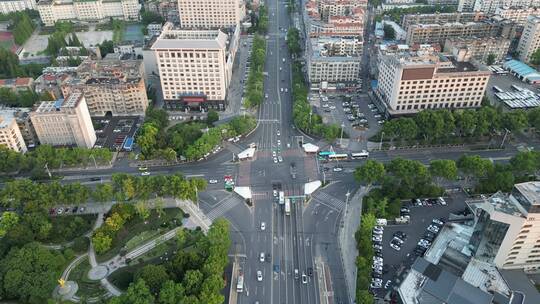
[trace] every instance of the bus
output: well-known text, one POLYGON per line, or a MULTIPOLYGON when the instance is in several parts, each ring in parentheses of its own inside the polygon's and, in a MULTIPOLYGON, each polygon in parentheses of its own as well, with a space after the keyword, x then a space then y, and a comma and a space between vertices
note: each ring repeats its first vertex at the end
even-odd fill
POLYGON ((347 160, 348 158, 348 154, 333 154, 328 156, 328 160, 347 160))
POLYGON ((281 191, 279 193, 279 204, 282 205, 285 203, 284 193, 285 192, 281 191))
POLYGON ((336 154, 334 153, 336 152, 328 151, 320 151, 318 155, 322 157, 328 157, 330 155, 336 154))
POLYGON ((351 158, 354 159, 365 159, 369 157, 369 152, 365 150, 360 151, 362 152, 352 153, 351 154, 351 158))
POLYGON ((243 292, 244 278, 242 273, 240 273, 238 277, 237 286, 236 285, 236 290, 238 293, 242 293, 243 292))
POLYGON ((504 91, 497 86, 493 86, 492 88, 494 92, 495 91, 496 93, 500 93, 504 91))
POLYGON ((286 199, 285 200, 285 215, 290 215, 291 210, 291 206, 290 199, 288 198, 286 199))

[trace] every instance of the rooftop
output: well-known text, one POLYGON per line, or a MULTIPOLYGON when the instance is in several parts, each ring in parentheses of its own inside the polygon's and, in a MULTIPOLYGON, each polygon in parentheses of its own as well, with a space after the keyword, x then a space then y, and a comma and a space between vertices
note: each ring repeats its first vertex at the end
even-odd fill
POLYGON ((481 208, 488 210, 492 209, 498 212, 518 217, 522 217, 525 211, 517 204, 513 200, 509 199, 508 195, 501 192, 498 192, 487 198, 467 202, 473 213, 476 209, 481 208))
POLYGON ((540 182, 538 181, 534 181, 532 182, 528 182, 517 184, 516 183, 515 187, 531 204, 532 205, 540 205, 540 182))
POLYGON ((12 123, 15 118, 15 111, 17 110, 11 109, 2 109, 4 110, 0 110, 0 129, 6 128, 7 127, 12 124, 12 123))
POLYGON ((55 101, 43 101, 35 111, 35 113, 44 113, 59 112, 63 109, 69 109, 77 107, 80 101, 82 100, 83 96, 81 92, 72 92, 67 98, 63 99, 59 99, 55 101))
POLYGON ((168 23, 163 26, 162 32, 151 48, 155 50, 160 49, 223 49, 228 47, 229 43, 229 36, 221 30, 183 30, 175 28, 172 23, 168 23))

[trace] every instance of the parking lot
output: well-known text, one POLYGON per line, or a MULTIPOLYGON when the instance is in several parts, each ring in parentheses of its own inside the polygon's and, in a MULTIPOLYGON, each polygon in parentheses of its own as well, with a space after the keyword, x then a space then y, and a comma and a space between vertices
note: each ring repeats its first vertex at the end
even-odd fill
POLYGON ((429 226, 433 224, 433 219, 448 219, 449 213, 457 213, 463 211, 466 207, 465 203, 466 195, 461 192, 457 192, 448 197, 443 197, 447 205, 443 205, 435 203, 430 206, 413 206, 410 201, 404 202, 403 207, 408 208, 410 217, 410 223, 402 225, 393 225, 383 226, 384 230, 380 244, 382 248, 381 252, 383 260, 383 265, 381 279, 382 287, 373 289, 374 293, 380 297, 384 297, 395 285, 401 281, 401 277, 412 264, 417 256, 414 251, 420 241, 426 233, 429 226), (399 247, 399 251, 390 246, 395 234, 404 233, 406 237, 399 237, 404 241, 399 247), (384 287, 389 279, 391 282, 387 290, 384 287))
POLYGON ((121 149, 127 137, 133 137, 142 122, 142 118, 135 116, 131 116, 129 117, 112 117, 92 118, 93 123, 97 138, 96 142, 94 146, 100 148, 108 148, 113 150, 117 150, 121 149))
POLYGON ((350 150, 357 151, 367 148, 366 143, 367 139, 378 132, 384 120, 381 115, 369 101, 368 97, 364 95, 351 94, 327 93, 320 95, 310 95, 310 102, 316 106, 318 114, 322 116, 325 123, 341 125, 343 124, 344 130, 349 136, 350 139, 348 147, 350 150))
POLYGON ((539 86, 530 84, 523 82, 517 78, 509 74, 507 75, 502 75, 492 74, 489 80, 488 85, 486 90, 486 94, 491 104, 495 106, 504 105, 504 103, 502 103, 496 98, 494 94, 497 93, 493 90, 493 86, 497 86, 504 91, 514 91, 511 87, 513 85, 523 88, 529 89, 534 92, 538 92, 539 86))

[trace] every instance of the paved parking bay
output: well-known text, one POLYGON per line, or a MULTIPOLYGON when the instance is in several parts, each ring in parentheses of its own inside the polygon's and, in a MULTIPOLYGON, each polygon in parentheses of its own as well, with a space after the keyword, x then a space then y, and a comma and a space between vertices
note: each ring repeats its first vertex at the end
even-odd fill
POLYGON ((134 136, 135 133, 142 122, 142 118, 137 116, 123 116, 121 117, 98 117, 92 118, 92 120, 97 137, 95 147, 101 147, 116 150, 121 148, 126 138, 134 136))
MULTIPOLYGON (((454 193, 449 197, 445 197, 446 206, 439 205, 429 206, 410 206, 410 202, 403 205, 410 208, 411 221, 408 225, 393 225, 385 226, 383 236, 382 248, 383 259, 388 271, 383 274, 383 287, 387 280, 392 280, 394 286, 399 277, 406 269, 411 266, 416 258, 413 251, 419 241, 427 230, 426 230, 434 218, 443 218, 447 219, 450 213, 454 213, 462 211, 466 207, 465 200, 467 197, 463 192, 454 193), (390 247, 390 242, 397 231, 402 231, 408 236, 399 252, 390 247)), ((377 295, 382 297, 389 291, 382 288, 375 290, 377 295)))

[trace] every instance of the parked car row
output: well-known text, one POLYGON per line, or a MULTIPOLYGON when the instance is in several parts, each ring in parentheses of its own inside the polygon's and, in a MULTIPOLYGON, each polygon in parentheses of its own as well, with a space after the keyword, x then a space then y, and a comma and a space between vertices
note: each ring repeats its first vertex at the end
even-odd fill
POLYGON ((433 219, 431 224, 428 226, 426 230, 427 230, 417 244, 416 248, 414 250, 414 254, 418 256, 422 256, 430 247, 435 239, 441 228, 444 224, 444 221, 441 219, 433 219))
POLYGON ((439 205, 446 206, 447 204, 443 197, 440 197, 436 198, 426 198, 422 199, 416 198, 411 200, 411 204, 414 206, 432 206, 439 205))
POLYGON ((85 211, 85 207, 73 206, 75 207, 66 207, 50 208, 49 211, 49 215, 53 215, 70 214, 82 213, 85 211))

